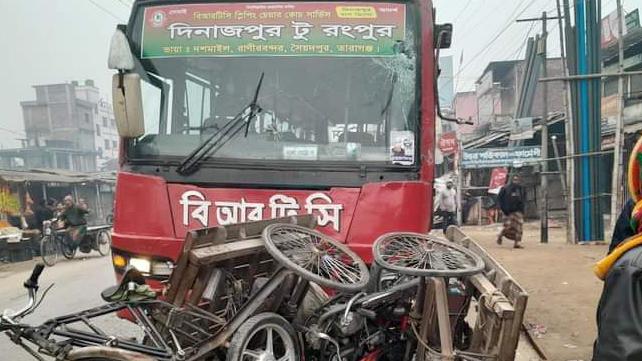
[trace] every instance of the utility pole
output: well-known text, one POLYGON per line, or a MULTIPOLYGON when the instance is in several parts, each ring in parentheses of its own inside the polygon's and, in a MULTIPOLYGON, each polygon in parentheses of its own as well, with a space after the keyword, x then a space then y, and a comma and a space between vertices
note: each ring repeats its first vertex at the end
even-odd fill
MULTIPOLYGON (((565 198, 567 211, 566 234, 566 242, 569 244, 575 244, 575 204, 574 200, 575 196, 574 179, 574 161, 567 158, 565 170, 565 198)), ((573 113, 571 87, 569 83, 565 81, 563 83, 563 90, 565 94, 564 101, 564 108, 566 113, 565 130, 566 155, 571 155, 574 151, 574 137, 572 124, 573 120, 573 113)), ((567 55, 565 51, 565 42, 564 37, 565 35, 563 22, 564 18, 567 14, 562 15, 562 9, 561 0, 556 0, 558 22, 560 42, 560 52, 563 69, 563 74, 566 78, 569 74, 567 55)), ((558 164, 559 171, 562 172, 562 167, 558 164)), ((558 147, 554 139, 555 147, 558 147)), ((555 156, 559 159, 559 154, 555 156)), ((570 11, 566 8, 565 11, 570 11)))
MULTIPOLYGON (((541 166, 540 189, 540 201, 539 205, 540 211, 540 243, 548 243, 548 178, 548 123, 548 84, 544 82, 542 90, 542 99, 543 103, 542 116, 541 143, 541 155, 544 160, 541 166)), ((548 17, 545 10, 540 18, 518 19, 517 22, 523 22, 542 21, 542 34, 538 49, 543 61, 542 78, 547 78, 547 20, 558 19, 560 16, 552 17, 548 17)))
POLYGON ((614 145, 612 183, 611 192, 610 223, 611 229, 614 229, 620 206, 620 187, 622 182, 623 166, 622 152, 623 144, 623 122, 624 100, 624 51, 623 28, 624 20, 623 16, 622 1, 617 0, 618 32, 618 75, 618 102, 617 100, 618 112, 616 121, 614 145))

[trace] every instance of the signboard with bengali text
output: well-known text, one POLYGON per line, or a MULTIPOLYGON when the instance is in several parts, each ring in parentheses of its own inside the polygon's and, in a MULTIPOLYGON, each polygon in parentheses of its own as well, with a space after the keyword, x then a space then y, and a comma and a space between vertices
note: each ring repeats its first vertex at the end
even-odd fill
POLYGON ((397 51, 396 44, 405 39, 406 5, 396 3, 338 2, 283 2, 279 3, 214 3, 154 6, 145 9, 142 35, 141 58, 158 58, 200 56, 393 56, 397 51))
POLYGON ((521 147, 492 148, 472 149, 464 150, 461 164, 463 168, 485 168, 519 166, 537 163, 541 160, 541 150, 540 146, 525 146, 521 147))

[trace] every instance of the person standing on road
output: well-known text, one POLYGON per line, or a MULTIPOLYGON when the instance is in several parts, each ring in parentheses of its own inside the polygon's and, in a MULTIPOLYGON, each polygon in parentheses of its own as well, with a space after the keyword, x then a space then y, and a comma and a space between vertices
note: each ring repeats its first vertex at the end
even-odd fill
POLYGON ((438 195, 438 213, 443 217, 442 223, 442 227, 444 234, 445 234, 448 227, 453 224, 456 224, 455 220, 456 212, 456 190, 454 189, 454 185, 452 181, 448 181, 445 188, 440 191, 438 195))
POLYGON ((514 241, 514 248, 524 248, 521 244, 524 216, 526 195, 524 187, 520 183, 520 178, 517 174, 513 176, 512 181, 501 189, 498 195, 498 201, 500 208, 504 214, 504 222, 502 231, 498 234, 497 243, 501 245, 504 237, 514 241))

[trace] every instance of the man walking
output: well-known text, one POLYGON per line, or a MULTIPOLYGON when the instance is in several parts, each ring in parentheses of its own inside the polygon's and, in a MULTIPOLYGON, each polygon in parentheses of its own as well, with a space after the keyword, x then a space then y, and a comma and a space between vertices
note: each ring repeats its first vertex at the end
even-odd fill
POLYGON ((438 197, 438 214, 442 216, 442 227, 444 234, 445 234, 448 227, 453 224, 456 224, 455 220, 456 212, 456 192, 452 181, 448 181, 446 184, 446 188, 440 191, 438 197))
POLYGON ((523 223, 525 206, 525 189, 520 183, 519 175, 514 175, 511 182, 503 187, 500 191, 498 197, 498 201, 500 208, 504 214, 504 222, 502 231, 498 234, 497 243, 501 245, 504 237, 514 241, 514 248, 524 248, 521 244, 523 223))

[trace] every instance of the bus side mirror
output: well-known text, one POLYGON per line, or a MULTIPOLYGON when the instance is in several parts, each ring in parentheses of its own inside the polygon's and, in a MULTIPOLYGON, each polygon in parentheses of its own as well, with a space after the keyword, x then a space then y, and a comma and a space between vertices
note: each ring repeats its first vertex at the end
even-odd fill
POLYGON ((453 25, 449 23, 444 24, 436 24, 434 31, 434 47, 441 49, 447 49, 451 47, 453 29, 453 25))
POLYGON ((134 69, 134 60, 129 43, 125 34, 123 25, 118 25, 116 30, 112 37, 110 44, 110 49, 108 59, 108 68, 111 69, 121 71, 130 71, 134 69))
POLYGON ((142 102, 141 79, 137 73, 124 73, 120 72, 113 76, 112 91, 114 112, 114 116, 117 124, 117 129, 120 136, 128 138, 138 137, 144 134, 144 115, 142 102))

